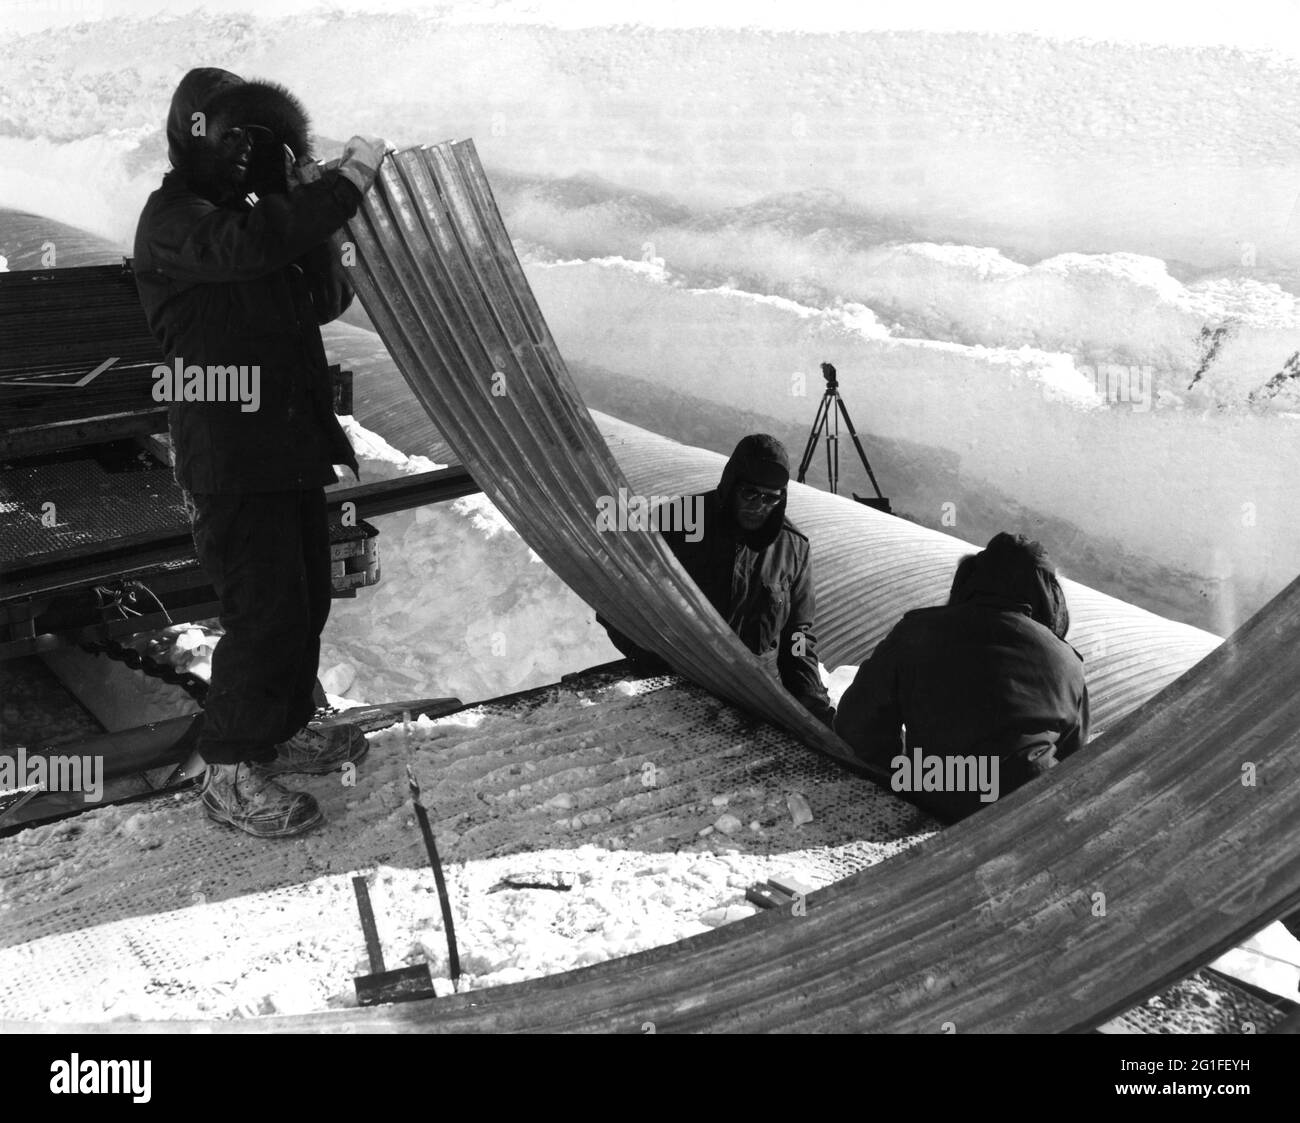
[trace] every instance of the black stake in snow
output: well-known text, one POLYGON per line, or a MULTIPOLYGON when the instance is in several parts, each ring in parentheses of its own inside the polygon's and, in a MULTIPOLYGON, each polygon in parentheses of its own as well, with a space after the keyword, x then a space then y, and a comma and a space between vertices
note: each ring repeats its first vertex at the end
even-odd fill
POLYGON ((427 811, 420 801, 420 787, 409 762, 407 766, 408 781, 417 817, 434 874, 448 943, 450 976, 454 989, 458 991, 458 980, 461 973, 450 902, 427 811))

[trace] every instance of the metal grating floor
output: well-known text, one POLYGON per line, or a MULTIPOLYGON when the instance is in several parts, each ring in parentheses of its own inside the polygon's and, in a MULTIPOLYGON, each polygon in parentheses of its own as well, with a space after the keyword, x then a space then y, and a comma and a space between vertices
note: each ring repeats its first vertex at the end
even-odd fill
MULTIPOLYGON (((300 840, 268 845, 204 820, 194 791, 101 809, 0 840, 0 1020, 42 1017, 51 987, 75 997, 62 1016, 70 1020, 112 1018, 98 996, 131 981, 146 1001, 216 988, 222 957, 284 957, 304 935, 290 919, 305 898, 326 914, 346 915, 347 903, 334 901, 344 873, 381 866, 428 873, 404 785, 404 765, 411 760, 424 788, 458 911, 470 906, 470 880, 458 872, 470 860, 594 845, 618 852, 726 851, 762 857, 799 851, 803 867, 823 885, 874 864, 930 836, 936 825, 916 810, 804 748, 777 729, 753 721, 693 685, 668 677, 629 682, 603 671, 486 704, 414 728, 409 742, 398 727, 376 734, 353 788, 332 777, 289 780, 315 793, 327 813, 326 827, 300 840), (727 810, 762 830, 699 836, 720 814, 711 797, 731 792, 727 810), (784 800, 791 790, 803 793, 814 811, 814 822, 795 828, 784 800), (654 767, 653 786, 644 784, 647 763, 654 767)), ((1200 971, 1102 1027, 1108 1033, 1242 1032, 1246 1023, 1265 1033, 1283 1012, 1200 971)))
POLYGON ((160 466, 137 471, 108 472, 94 459, 86 458, 39 464, 19 464, 0 471, 0 568, 11 570, 29 564, 35 565, 71 551, 106 546, 152 534, 174 534, 189 527, 179 491, 169 467, 160 466), (46 503, 53 503, 54 525, 46 526, 42 521, 46 503))
POLYGON ((408 744, 399 726, 371 735, 372 749, 350 788, 337 777, 290 777, 289 784, 311 790, 325 809, 327 824, 303 839, 267 844, 206 821, 194 789, 141 803, 110 806, 0 839, 0 1020, 39 1017, 51 988, 85 998, 62 1016, 103 1019, 99 996, 108 981, 176 979, 219 955, 265 954, 269 945, 302 937, 282 922, 286 902, 325 893, 335 874, 384 866, 413 871, 428 870, 404 782, 407 759, 416 767, 448 871, 470 860, 589 845, 651 854, 722 849, 752 856, 814 850, 813 871, 824 884, 902 851, 935 829, 921 813, 816 755, 779 730, 751 719, 692 685, 667 677, 628 683, 604 673, 483 705, 416 727, 408 744), (721 814, 711 797, 732 792, 727 810, 762 830, 699 837, 721 814), (790 791, 801 791, 814 811, 814 822, 795 827, 785 801, 790 791), (647 763, 654 767, 654 786, 644 784, 647 763))

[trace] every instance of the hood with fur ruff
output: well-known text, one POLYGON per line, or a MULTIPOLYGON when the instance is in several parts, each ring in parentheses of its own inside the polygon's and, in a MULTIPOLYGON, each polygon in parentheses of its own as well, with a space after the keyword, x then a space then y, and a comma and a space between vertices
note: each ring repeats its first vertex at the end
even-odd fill
POLYGON ((310 148, 310 120, 302 103, 284 86, 270 81, 247 81, 232 73, 218 68, 197 68, 188 72, 180 82, 172 98, 166 126, 169 159, 176 169, 189 177, 203 179, 208 175, 195 134, 196 122, 202 119, 204 129, 211 122, 222 121, 231 125, 255 125, 270 130, 276 141, 269 151, 255 152, 255 168, 249 179, 256 180, 261 169, 256 167, 259 156, 272 171, 283 159, 279 144, 288 144, 297 159, 312 155, 310 148))

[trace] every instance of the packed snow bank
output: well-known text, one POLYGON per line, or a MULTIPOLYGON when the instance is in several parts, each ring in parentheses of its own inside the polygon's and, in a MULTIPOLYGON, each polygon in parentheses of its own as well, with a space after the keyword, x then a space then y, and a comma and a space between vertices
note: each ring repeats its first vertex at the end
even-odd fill
POLYGON ((1121 364, 1143 367, 1155 390, 1184 396, 1191 382, 1201 383, 1194 403, 1213 385, 1211 403, 1238 404, 1269 381, 1300 348, 1300 302, 1256 266, 1252 250, 1242 254, 1250 264, 1185 283, 1171 275, 1165 261, 1132 253, 1063 253, 1028 266, 991 247, 918 242, 910 231, 853 211, 824 191, 802 192, 727 211, 699 213, 608 184, 555 183, 498 175, 493 178, 508 226, 534 260, 619 258, 657 263, 694 288, 725 287, 786 296, 807 305, 830 307, 847 302, 865 304, 898 335, 993 347, 1029 347, 1072 355, 1078 365, 1121 364))
MULTIPOLYGON (((636 281, 703 298, 733 297, 787 311, 796 325, 815 318, 914 351, 934 342, 960 343, 977 362, 1005 360, 1008 352, 1029 360, 1052 380, 1050 393, 1066 394, 1081 405, 1093 396, 1081 392, 1086 385, 1102 403, 1147 412, 1154 409, 1283 412, 1300 411, 1300 300, 1278 286, 1243 277, 1207 280, 1186 286, 1170 276, 1164 262, 1131 254, 1061 255, 1031 267, 1012 262, 997 251, 966 246, 882 245, 862 254, 859 273, 843 277, 825 305, 813 305, 728 284, 700 287, 660 255, 632 261, 618 256, 563 261, 529 258, 533 286, 558 288, 566 305, 579 301, 583 277, 596 276, 630 293, 636 281)), ((739 303, 697 301, 719 317, 718 335, 745 313, 739 303)), ((634 322, 661 323, 660 310, 642 298, 634 322)), ((594 314, 619 323, 602 305, 594 314)), ((886 361, 891 349, 878 348, 886 361)))
MULTIPOLYGON (((45 138, 24 139, 0 134, 0 167, 4 167, 3 187, 0 191, 0 206, 23 209, 100 234, 129 252, 135 224, 145 199, 139 192, 145 184, 138 169, 131 170, 132 156, 141 136, 114 130, 104 135, 93 135, 59 144, 45 138)), ((45 267, 58 267, 59 239, 53 237, 55 256, 45 267)), ((0 249, 13 256, 14 246, 0 241, 0 249)), ((155 174, 145 196, 154 188, 161 177, 155 174)))
MULTIPOLYGON (((0 111, 6 136, 67 142, 146 127, 156 134, 133 160, 157 170, 117 197, 102 230, 118 241, 128 240, 145 193, 166 164, 159 136, 170 96, 189 59, 282 81, 302 97, 324 135, 378 134, 399 145, 474 136, 488 165, 555 177, 587 172, 680 197, 691 207, 743 206, 764 195, 824 189, 842 196, 850 208, 912 223, 920 238, 1015 246, 1036 258, 1069 251, 1129 251, 1213 267, 1239 261, 1247 243, 1264 259, 1296 261, 1296 152, 1300 150, 1300 69, 1293 61, 1227 48, 1180 48, 1056 41, 1029 36, 900 32, 817 34, 723 30, 477 26, 417 12, 367 16, 335 12, 276 19, 196 13, 159 21, 120 18, 8 40, 0 46, 0 111), (356 83, 339 81, 358 57, 384 59, 359 98, 356 83)), ((4 163, 39 175, 33 153, 9 148, 4 163)), ((68 162, 77 179, 117 174, 109 167, 68 162)), ((64 180, 57 172, 41 178, 52 195, 64 180)))
MULTIPOLYGON (((375 702, 452 695, 470 702, 556 681, 564 674, 621 657, 587 606, 540 560, 482 494, 369 519, 379 530, 380 584, 360 590, 356 599, 335 599, 322 640, 321 667, 330 681, 326 685, 347 700, 375 702)), ((370 482, 441 468, 422 456, 408 457, 348 417, 343 420, 361 465, 362 480, 370 482)))

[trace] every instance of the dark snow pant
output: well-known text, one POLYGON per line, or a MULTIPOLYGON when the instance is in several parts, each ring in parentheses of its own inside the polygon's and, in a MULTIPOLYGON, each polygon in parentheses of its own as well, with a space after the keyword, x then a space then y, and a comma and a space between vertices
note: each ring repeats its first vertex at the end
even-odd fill
MULTIPOLYGON (((1023 786, 1031 780, 1048 772, 1059 763, 1057 733, 1046 732, 1039 734, 1027 734, 1019 738, 1015 745, 998 745, 998 790, 995 794, 998 799, 1023 786)), ((953 824, 989 805, 981 797, 981 792, 969 791, 896 792, 945 824, 953 824)), ((992 753, 993 746, 976 746, 968 753, 954 753, 953 756, 973 756, 978 760, 982 752, 986 756, 992 753)))
POLYGON ((214 650, 209 688, 197 747, 207 764, 273 760, 276 744, 289 738, 312 719, 321 634, 329 614, 331 586, 327 508, 323 489, 267 493, 193 495, 193 536, 199 560, 220 600, 220 620, 225 633, 214 650))

